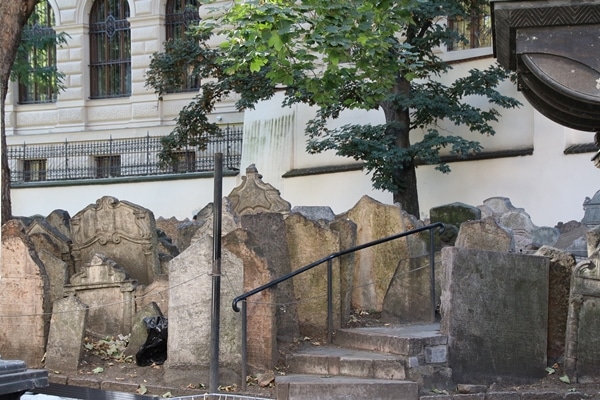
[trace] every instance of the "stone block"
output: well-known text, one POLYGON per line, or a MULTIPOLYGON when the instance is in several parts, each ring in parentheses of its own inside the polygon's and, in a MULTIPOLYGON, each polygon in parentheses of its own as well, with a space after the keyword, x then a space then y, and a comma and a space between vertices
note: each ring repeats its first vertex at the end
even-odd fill
POLYGON ((445 271, 441 304, 442 315, 441 332, 449 337, 448 360, 456 381, 488 384, 500 377, 516 381, 525 381, 545 376, 547 342, 548 288, 549 260, 543 257, 448 247, 442 250, 442 261, 445 271))
POLYGON ((429 364, 436 363, 447 363, 447 352, 448 354, 447 347, 449 346, 443 345, 438 346, 431 346, 425 347, 425 362, 429 364))

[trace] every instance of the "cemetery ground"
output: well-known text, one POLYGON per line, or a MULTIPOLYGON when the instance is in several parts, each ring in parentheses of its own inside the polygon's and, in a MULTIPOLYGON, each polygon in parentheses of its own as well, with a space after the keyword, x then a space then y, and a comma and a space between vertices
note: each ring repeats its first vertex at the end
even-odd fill
MULTIPOLYGON (((123 357, 123 350, 126 343, 121 337, 95 338, 86 335, 80 367, 77 372, 65 376, 59 371, 49 371, 51 382, 60 383, 63 379, 76 380, 80 386, 94 385, 98 382, 110 382, 113 390, 139 394, 159 396, 165 398, 208 393, 208 382, 200 382, 196 371, 192 368, 181 373, 177 382, 171 379, 167 382, 164 376, 164 369, 163 365, 138 366, 133 357, 123 357)), ((500 380, 489 386, 471 385, 467 382, 458 383, 455 391, 435 389, 421 392, 421 399, 434 400, 444 400, 483 399, 483 397, 472 397, 485 392, 490 394, 513 392, 520 393, 523 398, 539 400, 544 399, 600 399, 600 383, 572 383, 568 381, 560 363, 555 363, 547 368, 547 374, 544 378, 524 384, 500 380)), ((275 370, 249 376, 247 380, 247 388, 243 391, 235 384, 219 387, 220 392, 246 396, 276 399, 273 377, 277 374, 286 375, 286 366, 284 360, 285 353, 291 353, 305 346, 322 346, 325 342, 325 338, 312 338, 306 337, 299 341, 288 343, 281 347, 281 357, 275 370)), ((372 311, 354 310, 346 325, 351 328, 385 326, 381 319, 381 313, 372 311)))

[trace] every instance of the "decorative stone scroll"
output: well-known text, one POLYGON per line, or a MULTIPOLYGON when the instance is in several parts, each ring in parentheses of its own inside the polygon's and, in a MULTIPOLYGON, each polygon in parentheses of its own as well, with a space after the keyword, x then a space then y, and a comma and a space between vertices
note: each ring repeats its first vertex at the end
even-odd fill
POLYGON ((266 213, 289 213, 291 209, 290 203, 281 198, 279 191, 271 185, 263 182, 262 177, 253 163, 246 170, 246 176, 242 176, 242 184, 232 190, 228 197, 231 202, 232 209, 239 215, 266 213))
POLYGON ((157 251, 157 242, 156 223, 152 212, 137 205, 108 196, 105 196, 75 215, 71 221, 71 229, 73 244, 72 254, 75 261, 76 272, 80 272, 85 264, 98 252, 117 262, 132 278, 138 280, 142 284, 149 284, 156 275, 160 274, 160 264, 157 251))

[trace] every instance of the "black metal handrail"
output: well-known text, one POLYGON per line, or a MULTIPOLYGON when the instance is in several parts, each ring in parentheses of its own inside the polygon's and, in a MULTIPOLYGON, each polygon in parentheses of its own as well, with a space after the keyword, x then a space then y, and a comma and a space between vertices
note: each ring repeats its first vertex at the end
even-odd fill
POLYGON ((429 230, 430 238, 430 249, 429 253, 430 273, 430 293, 432 306, 431 315, 433 323, 435 320, 436 298, 435 287, 435 260, 434 255, 435 251, 434 234, 434 228, 440 228, 439 233, 443 233, 445 229, 445 225, 439 221, 425 226, 366 243, 334 253, 263 285, 247 292, 234 298, 232 302, 232 307, 235 312, 241 312, 238 303, 242 301, 242 350, 242 387, 245 388, 247 371, 247 320, 246 299, 258 293, 275 286, 323 263, 327 262, 327 300, 328 328, 327 337, 328 343, 332 343, 333 323, 333 274, 332 270, 333 266, 333 259, 370 247, 393 240, 429 230))

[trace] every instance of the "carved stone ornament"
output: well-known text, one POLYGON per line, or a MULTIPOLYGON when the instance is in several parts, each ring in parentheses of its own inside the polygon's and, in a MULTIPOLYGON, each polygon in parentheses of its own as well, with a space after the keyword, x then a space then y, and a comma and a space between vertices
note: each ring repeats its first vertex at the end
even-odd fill
POLYGON ((233 189, 228 197, 231 203, 232 210, 239 215, 266 213, 289 213, 291 209, 290 203, 281 198, 280 192, 271 185, 263 182, 262 177, 253 163, 246 170, 246 176, 243 176, 241 185, 233 189))

